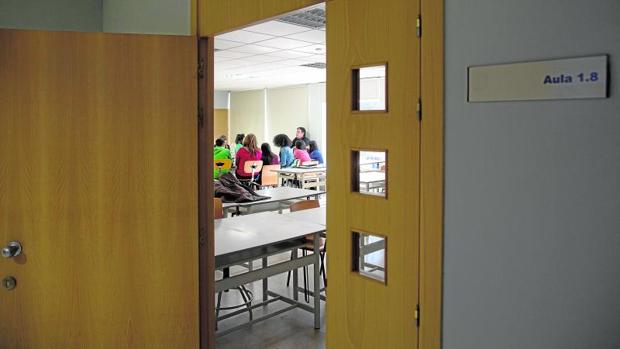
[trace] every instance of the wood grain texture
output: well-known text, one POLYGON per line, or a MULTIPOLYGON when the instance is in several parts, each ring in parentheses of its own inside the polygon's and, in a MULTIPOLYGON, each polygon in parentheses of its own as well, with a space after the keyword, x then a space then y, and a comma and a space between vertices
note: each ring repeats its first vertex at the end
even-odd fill
POLYGON ((309 6, 324 2, 320 0, 198 0, 200 15, 199 32, 202 37, 208 36, 212 36, 244 27, 258 22, 262 22, 283 14, 309 6))
POLYGON ((416 103, 420 93, 420 46, 416 34, 415 23, 419 7, 418 0, 375 1, 371 0, 335 0, 327 3, 327 50, 328 74, 327 78, 328 132, 328 182, 329 186, 327 223, 329 240, 328 264, 327 347, 336 349, 355 348, 415 348, 418 344, 417 330, 413 316, 418 299, 420 144, 420 125, 416 115, 416 103), (352 68, 379 62, 388 62, 389 112, 351 112, 351 80, 352 68), (387 151, 388 185, 388 199, 350 193, 351 169, 351 149, 383 149, 387 151), (387 286, 352 273, 351 259, 351 229, 387 237, 387 286))
POLYGON ((420 326, 420 349, 441 349, 443 238, 443 221, 444 137, 444 116, 443 112, 444 100, 444 22, 443 1, 421 0, 421 8, 423 27, 423 34, 421 39, 422 55, 422 102, 423 106, 421 180, 421 215, 420 296, 422 319, 420 326))
POLYGON ((0 275, 15 275, 19 286, 13 291, 0 290, 0 336, 3 348, 198 348, 198 278, 196 128, 196 46, 194 37, 118 35, 110 34, 0 30, 0 216, 0 242, 18 239, 24 244, 24 255, 17 260, 0 260, 0 275))
POLYGON ((214 99, 214 38, 199 38, 198 47, 199 60, 205 63, 203 73, 198 80, 198 108, 205 112, 205 121, 198 129, 198 191, 198 203, 200 238, 199 262, 200 266, 200 330, 201 336, 200 349, 215 349, 215 304, 214 300, 215 294, 215 234, 214 230, 213 171, 214 162, 212 145, 211 141, 214 130, 214 115, 213 111, 214 99))

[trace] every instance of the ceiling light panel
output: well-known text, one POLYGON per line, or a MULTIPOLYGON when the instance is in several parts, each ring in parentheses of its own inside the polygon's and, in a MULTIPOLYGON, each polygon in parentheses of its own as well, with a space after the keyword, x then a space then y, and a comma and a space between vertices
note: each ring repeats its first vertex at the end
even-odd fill
POLYGON ((276 21, 269 21, 260 24, 244 28, 244 30, 258 33, 279 36, 284 36, 302 32, 308 31, 308 28, 276 21))
POLYGON ((226 40, 239 42, 244 43, 253 43, 270 39, 275 37, 274 36, 251 32, 243 30, 238 30, 232 32, 226 33, 218 36, 217 38, 226 40))

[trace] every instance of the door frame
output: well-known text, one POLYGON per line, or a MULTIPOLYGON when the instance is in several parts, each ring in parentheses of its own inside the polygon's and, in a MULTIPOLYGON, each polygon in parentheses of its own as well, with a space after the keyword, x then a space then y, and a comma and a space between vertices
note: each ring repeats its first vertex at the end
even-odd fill
MULTIPOLYGON (((423 108, 421 128, 420 187, 420 242, 419 285, 420 323, 417 348, 441 349, 442 295, 443 247, 444 150, 444 1, 420 0, 420 13, 422 21, 421 50, 421 104, 423 108)), ((214 290, 215 282, 213 278, 215 268, 214 251, 213 184, 211 142, 214 125, 213 113, 214 101, 214 39, 216 35, 270 19, 286 13, 320 3, 336 0, 296 0, 275 2, 266 0, 192 0, 191 33, 197 35, 198 53, 198 99, 197 114, 205 120, 198 123, 198 169, 199 233, 200 349, 215 349, 215 317, 214 290)))

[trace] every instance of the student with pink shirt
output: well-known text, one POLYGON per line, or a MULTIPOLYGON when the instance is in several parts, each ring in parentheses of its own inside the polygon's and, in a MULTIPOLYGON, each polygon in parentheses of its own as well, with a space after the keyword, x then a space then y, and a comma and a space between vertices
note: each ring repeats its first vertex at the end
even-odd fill
POLYGON ((309 154, 306 149, 306 145, 303 141, 299 139, 295 141, 295 147, 293 151, 294 158, 299 160, 300 164, 302 164, 307 161, 311 161, 310 155, 309 154))
POLYGON ((262 152, 257 146, 257 141, 255 135, 250 133, 251 134, 246 135, 243 141, 243 146, 237 151, 236 156, 236 163, 237 167, 236 172, 237 178, 246 179, 251 178, 252 174, 244 171, 244 166, 246 161, 261 160, 262 156, 262 152))

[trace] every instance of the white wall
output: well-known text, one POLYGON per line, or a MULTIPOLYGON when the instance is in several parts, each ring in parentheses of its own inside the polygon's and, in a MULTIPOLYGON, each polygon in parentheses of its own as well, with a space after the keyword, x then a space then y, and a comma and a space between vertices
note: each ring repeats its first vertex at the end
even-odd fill
POLYGON ((309 138, 313 130, 309 130, 308 119, 308 88, 306 85, 283 88, 273 89, 267 89, 267 138, 271 144, 274 136, 277 134, 284 133, 294 138, 297 127, 303 127, 307 129, 309 138))
POLYGON ((214 93, 214 109, 228 109, 229 107, 229 103, 228 98, 229 100, 229 92, 227 91, 217 91, 217 89, 214 93))
POLYGON ((325 161, 327 158, 327 136, 324 132, 326 131, 326 87, 325 83, 320 83, 316 84, 312 84, 308 85, 308 127, 311 138, 316 141, 325 161))
POLYGON ((45 0, 0 0, 0 28, 29 29, 34 29, 60 31, 72 31, 95 32, 102 31, 102 0, 57 0, 53 1, 45 0))
POLYGON ((103 32, 130 33, 168 34, 183 35, 188 35, 190 32, 191 20, 191 4, 190 0, 103 0, 103 32))
POLYGON ((259 144, 266 141, 264 128, 265 124, 264 103, 264 90, 249 90, 251 91, 235 92, 231 93, 230 98, 230 110, 229 110, 231 143, 233 144, 236 134, 242 133, 246 135, 251 132, 256 135, 259 144))
POLYGON ((468 0, 445 0, 446 55, 445 86, 445 229, 443 349, 479 349, 620 348, 620 98, 617 87, 620 80, 620 2, 616 0, 468 0), (466 103, 466 70, 468 66, 589 55, 610 53, 611 94, 609 99, 522 102, 466 103))
POLYGON ((323 110, 323 105, 326 99, 325 94, 325 83, 293 86, 283 88, 237 92, 230 92, 230 113, 231 137, 234 138, 235 134, 252 132, 257 135, 259 143, 266 142, 271 144, 274 152, 278 152, 278 148, 273 148, 272 139, 277 134, 285 132, 292 140, 295 136, 296 128, 301 126, 306 128, 309 138, 317 141, 324 157, 326 153, 325 135, 323 131, 324 120, 322 120, 323 110))

